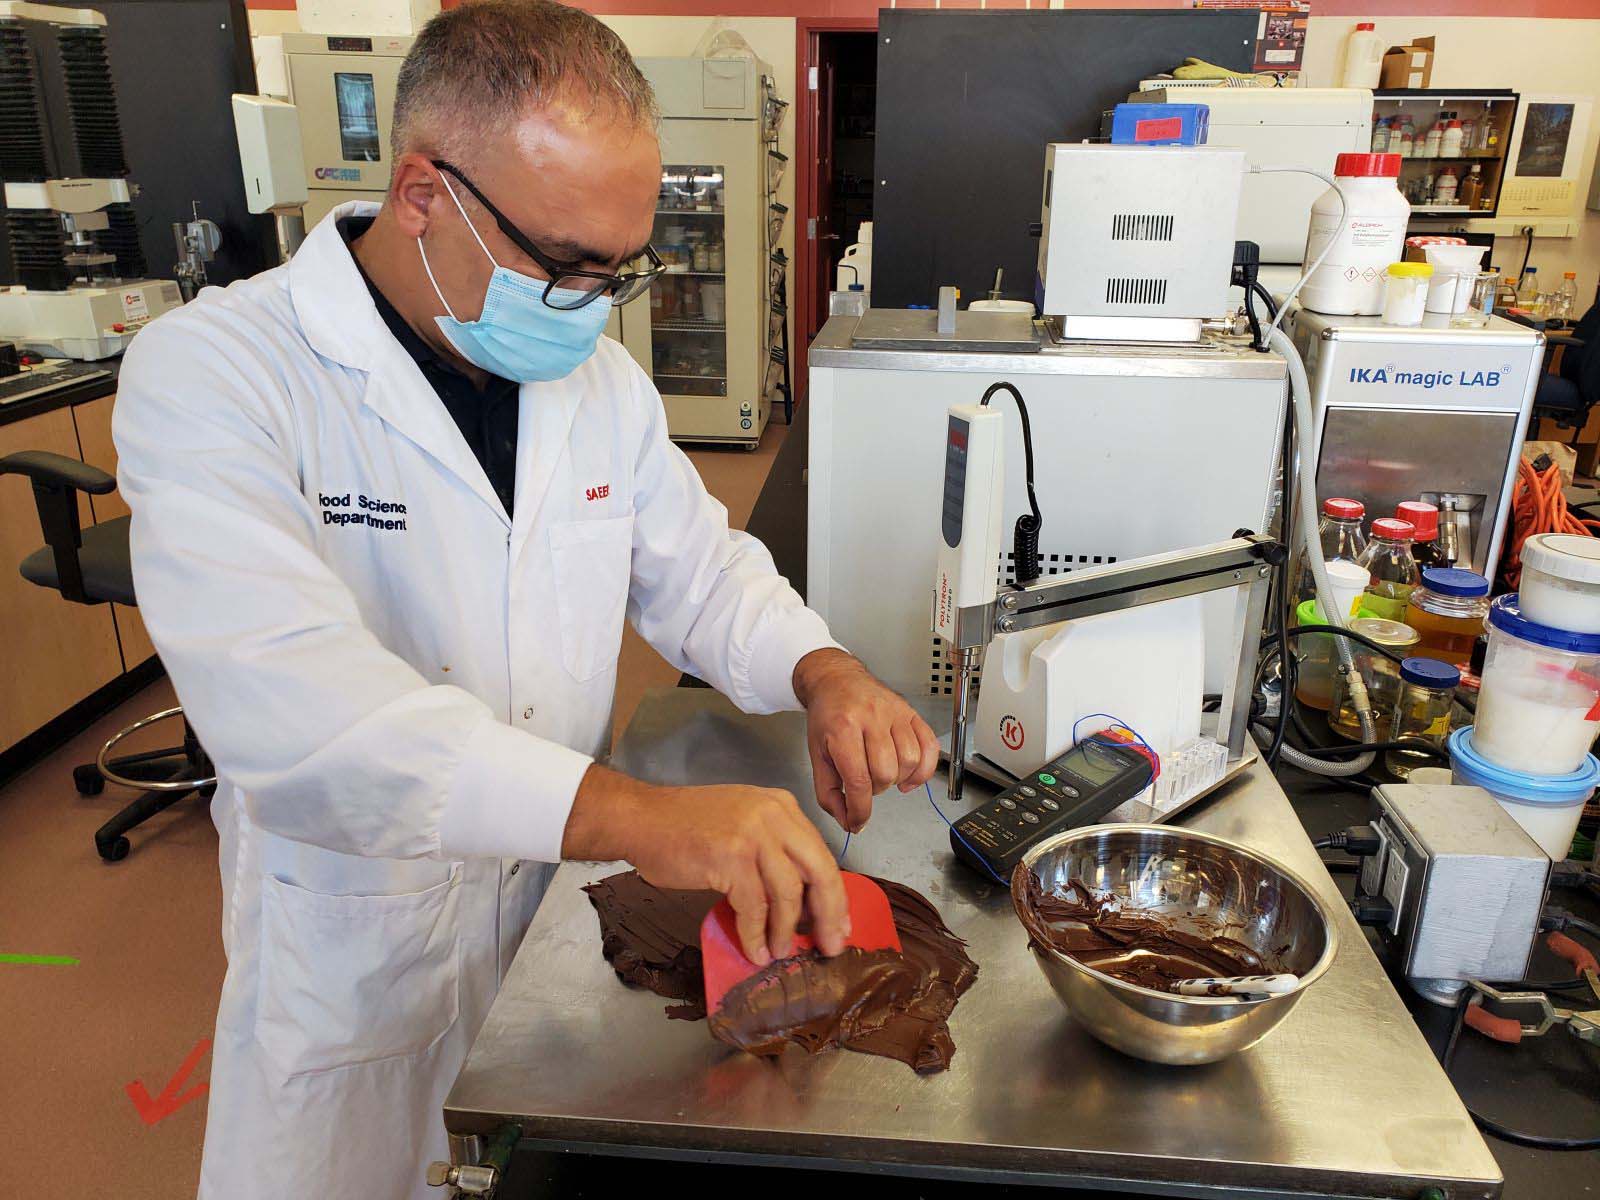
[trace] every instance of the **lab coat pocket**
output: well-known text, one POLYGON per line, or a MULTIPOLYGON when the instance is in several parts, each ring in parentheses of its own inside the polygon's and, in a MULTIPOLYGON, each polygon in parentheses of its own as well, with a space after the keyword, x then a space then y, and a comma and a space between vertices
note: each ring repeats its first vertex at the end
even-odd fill
POLYGON ((576 680, 588 680, 613 666, 618 656, 631 578, 633 514, 621 517, 554 524, 549 532, 564 667, 576 680))
POLYGON ((448 880, 418 893, 391 895, 330 895, 309 891, 268 874, 262 890, 262 940, 256 1036, 264 1052, 284 1078, 390 1058, 415 1056, 428 1048, 455 1024, 459 1011, 459 865, 455 865, 448 880))

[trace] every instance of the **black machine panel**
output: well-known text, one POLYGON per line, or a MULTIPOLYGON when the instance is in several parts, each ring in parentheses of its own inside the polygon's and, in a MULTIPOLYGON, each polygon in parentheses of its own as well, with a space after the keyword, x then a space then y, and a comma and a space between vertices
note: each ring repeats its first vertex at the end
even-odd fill
POLYGON ((940 285, 955 284, 966 300, 987 294, 997 267, 1004 268, 1004 296, 1033 300, 1038 243, 1028 227, 1040 219, 1045 144, 1099 136, 1101 112, 1126 99, 1142 79, 1173 69, 1191 55, 1236 70, 1250 69, 1259 14, 1255 11, 1128 10, 952 11, 885 10, 879 14, 872 304, 877 308, 935 304, 940 285))

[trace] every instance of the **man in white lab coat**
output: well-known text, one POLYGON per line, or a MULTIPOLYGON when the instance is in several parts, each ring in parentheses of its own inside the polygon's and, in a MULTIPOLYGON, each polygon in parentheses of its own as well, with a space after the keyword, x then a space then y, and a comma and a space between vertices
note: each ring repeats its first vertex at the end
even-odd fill
POLYGON ((201 1193, 212 1198, 424 1195, 424 1164, 446 1154, 441 1104, 559 859, 626 859, 662 886, 718 889, 731 897, 751 957, 782 955, 804 910, 830 953, 847 933, 842 884, 825 844, 788 794, 754 786, 655 788, 594 763, 606 745, 624 617, 674 666, 695 671, 751 713, 805 707, 819 799, 848 829, 862 826, 876 791, 919 786, 937 764, 932 731, 828 637, 755 540, 736 532, 668 436, 658 393, 619 345, 600 337, 608 307, 641 292, 660 265, 648 248, 661 173, 649 89, 616 37, 588 15, 541 0, 487 0, 442 14, 421 34, 402 71, 394 114, 392 180, 384 205, 344 205, 316 227, 290 265, 202 297, 144 330, 126 356, 115 420, 141 613, 222 780, 211 808, 219 831, 228 969, 217 1020, 201 1193))

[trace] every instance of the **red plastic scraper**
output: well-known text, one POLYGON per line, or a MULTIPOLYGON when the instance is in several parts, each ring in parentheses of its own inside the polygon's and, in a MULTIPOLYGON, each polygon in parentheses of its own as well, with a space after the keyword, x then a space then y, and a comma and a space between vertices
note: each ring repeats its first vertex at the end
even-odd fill
MULTIPOLYGON (((700 934, 707 1013, 716 1012, 726 992, 762 969, 743 954, 733 910, 727 900, 723 898, 703 918, 700 934)), ((841 872, 847 896, 852 931, 846 942, 847 947, 869 950, 891 949, 899 953, 902 948, 887 896, 879 885, 869 878, 853 872, 841 872)), ((794 955, 815 948, 814 939, 808 934, 796 933, 794 955)))

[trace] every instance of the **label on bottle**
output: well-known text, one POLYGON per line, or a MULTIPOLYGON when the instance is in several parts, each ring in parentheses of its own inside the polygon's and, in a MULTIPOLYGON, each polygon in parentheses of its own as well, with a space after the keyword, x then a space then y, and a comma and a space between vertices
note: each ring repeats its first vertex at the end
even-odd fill
POLYGON ((1360 606, 1365 614, 1396 622, 1403 623, 1409 597, 1409 588, 1406 593, 1398 597, 1386 597, 1370 591, 1364 592, 1360 600, 1360 606))

